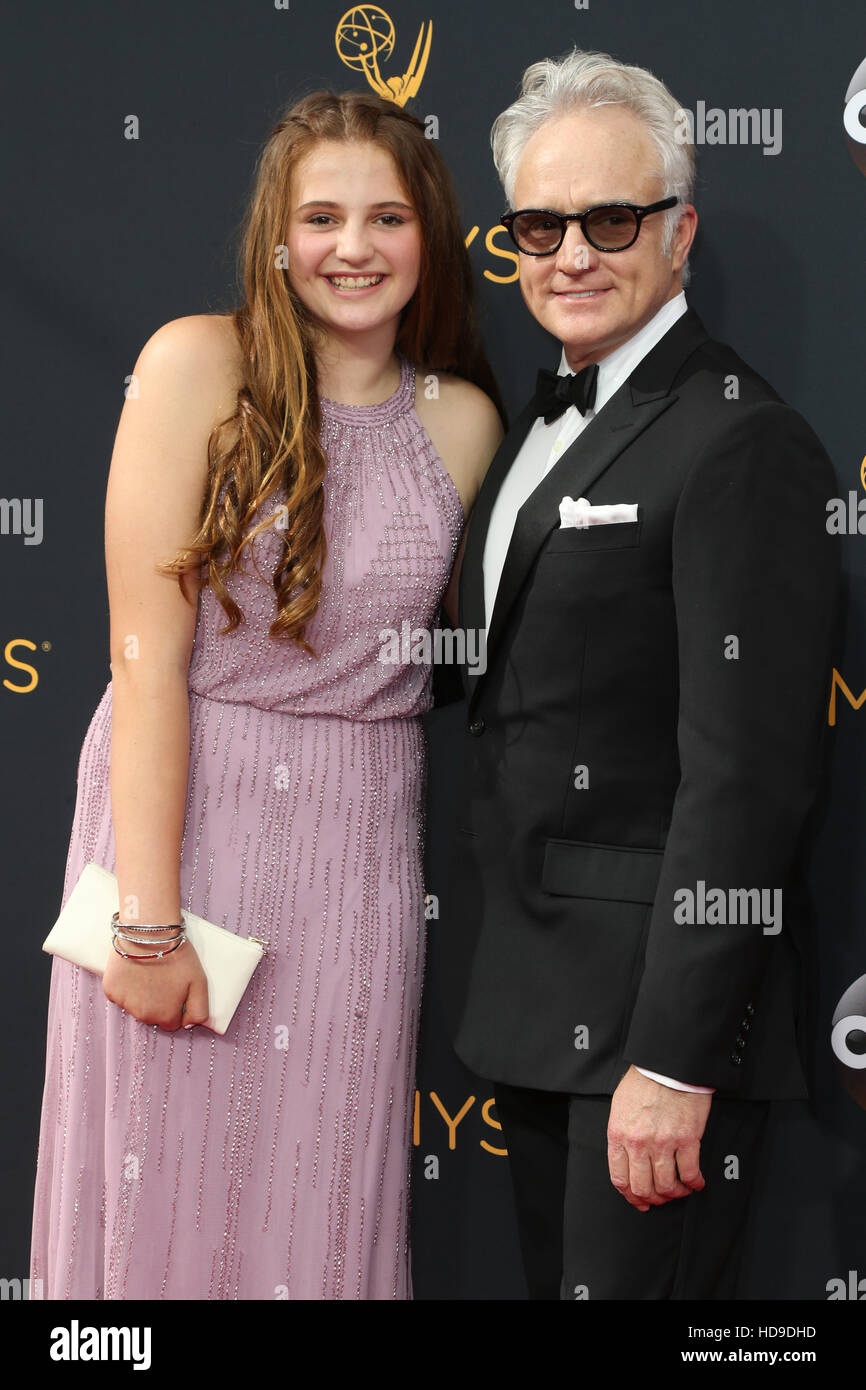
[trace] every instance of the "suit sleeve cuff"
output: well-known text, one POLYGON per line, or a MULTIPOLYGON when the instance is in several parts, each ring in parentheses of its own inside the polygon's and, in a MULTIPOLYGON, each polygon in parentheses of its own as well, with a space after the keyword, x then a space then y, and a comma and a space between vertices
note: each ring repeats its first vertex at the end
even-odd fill
POLYGON ((671 1088, 686 1092, 712 1094, 716 1088, 712 1087, 700 1086, 682 1082, 636 1065, 636 1070, 647 1077, 671 1088))

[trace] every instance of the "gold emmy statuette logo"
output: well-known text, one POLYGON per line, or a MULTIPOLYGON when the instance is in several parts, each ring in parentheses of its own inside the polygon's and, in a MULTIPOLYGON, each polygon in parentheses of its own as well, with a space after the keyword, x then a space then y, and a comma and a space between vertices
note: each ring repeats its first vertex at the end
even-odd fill
POLYGON ((425 41, 425 22, 422 23, 408 69, 403 76, 384 79, 379 71, 379 58, 388 59, 393 51, 395 40, 395 27, 390 17, 380 6, 364 4, 350 9, 341 18, 336 28, 335 41, 338 54, 343 63, 351 69, 364 72, 368 82, 379 95, 401 107, 418 92, 426 69, 432 38, 432 20, 426 21, 427 31, 425 41))
POLYGON ((866 455, 861 463, 860 476, 861 484, 865 490, 866 488, 866 455))

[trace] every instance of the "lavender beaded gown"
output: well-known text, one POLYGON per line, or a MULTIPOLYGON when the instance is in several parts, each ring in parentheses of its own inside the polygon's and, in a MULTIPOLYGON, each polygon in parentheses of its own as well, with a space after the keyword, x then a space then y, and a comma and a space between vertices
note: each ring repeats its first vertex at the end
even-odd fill
MULTIPOLYGON (((329 548, 319 608, 307 635, 319 659, 267 635, 276 607, 269 579, 283 540, 269 529, 253 543, 260 579, 249 561, 228 583, 246 618, 234 634, 218 635, 227 615, 208 588, 201 592, 190 671, 190 767, 181 866, 182 905, 239 934, 265 937, 271 945, 224 1037, 201 1028, 172 1033, 141 1023, 104 998, 100 979, 57 958, 52 962, 45 1079, 34 1205, 31 1275, 50 1299, 409 1299, 408 1192, 414 1065, 424 950, 423 850, 427 744, 420 717, 431 705, 431 668, 380 662, 382 630, 433 626, 464 522, 459 496, 414 409, 416 371, 403 359, 396 394, 374 407, 322 402, 322 437, 328 460, 324 507, 329 548)), ((79 758, 77 798, 63 892, 64 903, 88 860, 116 870, 109 781, 112 688, 109 682, 93 716, 79 758)), ((280 494, 266 502, 262 517, 285 500, 280 494)))

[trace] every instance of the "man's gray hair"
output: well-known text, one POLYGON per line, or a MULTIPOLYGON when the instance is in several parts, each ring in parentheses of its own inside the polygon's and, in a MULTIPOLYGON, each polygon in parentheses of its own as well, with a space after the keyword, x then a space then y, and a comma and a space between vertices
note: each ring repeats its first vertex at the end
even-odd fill
MULTIPOLYGON (((695 175, 694 147, 690 139, 677 138, 684 127, 682 108, 665 85, 647 69, 622 63, 605 53, 574 49, 561 59, 545 59, 529 66, 523 74, 520 97, 496 118, 491 130, 491 144, 496 168, 510 207, 514 207, 514 189, 517 167, 526 142, 547 120, 563 114, 613 103, 628 108, 642 121, 658 153, 657 172, 663 183, 663 197, 676 195, 680 204, 693 202, 695 175)), ((682 209, 676 206, 664 212, 663 253, 668 256, 682 209)), ((687 260, 682 269, 682 285, 689 283, 690 273, 687 260)))

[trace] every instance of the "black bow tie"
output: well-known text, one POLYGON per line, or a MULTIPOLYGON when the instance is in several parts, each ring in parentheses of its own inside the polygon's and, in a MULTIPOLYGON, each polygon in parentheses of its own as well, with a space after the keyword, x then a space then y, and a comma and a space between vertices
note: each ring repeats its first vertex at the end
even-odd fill
POLYGON ((538 372, 534 405, 535 414, 543 416, 546 425, 561 415, 569 406, 574 405, 582 415, 594 405, 599 364, 591 363, 576 374, 560 375, 542 368, 538 372))

